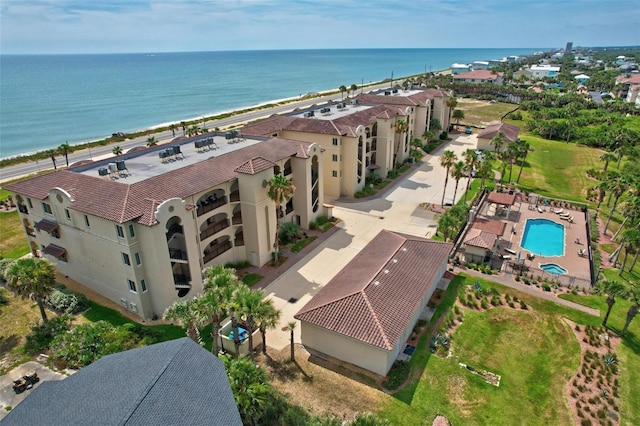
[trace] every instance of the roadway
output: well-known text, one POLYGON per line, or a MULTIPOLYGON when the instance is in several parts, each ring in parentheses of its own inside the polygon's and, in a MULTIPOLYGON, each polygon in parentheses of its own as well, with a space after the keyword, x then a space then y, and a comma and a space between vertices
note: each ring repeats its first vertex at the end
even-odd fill
MULTIPOLYGON (((240 114, 220 119, 212 120, 205 119, 204 124, 206 128, 211 129, 219 128, 223 129, 233 127, 275 114, 285 113, 297 108, 305 108, 315 104, 323 103, 340 99, 340 94, 333 93, 299 100, 289 99, 287 104, 264 109, 257 109, 240 114)), ((104 159, 113 156, 112 150, 115 145, 120 146, 125 153, 130 149, 137 146, 146 146, 148 136, 146 135, 103 146, 81 149, 75 151, 68 155, 70 165, 79 161, 104 159)), ((44 171, 53 169, 53 162, 49 159, 43 159, 0 168, 0 183, 35 174, 44 171)), ((159 144, 170 142, 174 137, 172 131, 166 131, 152 134, 159 144)), ((377 90, 389 87, 390 83, 386 82, 366 87, 367 91, 377 90)), ((59 154, 56 158, 56 163, 59 168, 66 168, 65 157, 59 154)), ((182 129, 177 128, 175 137, 182 136, 182 129)))

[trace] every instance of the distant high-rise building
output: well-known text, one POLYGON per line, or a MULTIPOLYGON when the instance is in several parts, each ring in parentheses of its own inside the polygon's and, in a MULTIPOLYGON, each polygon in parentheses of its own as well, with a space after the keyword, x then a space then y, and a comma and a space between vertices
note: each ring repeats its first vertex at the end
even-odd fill
POLYGON ((570 52, 572 51, 572 47, 573 43, 572 42, 568 42, 566 43, 565 52, 570 52))

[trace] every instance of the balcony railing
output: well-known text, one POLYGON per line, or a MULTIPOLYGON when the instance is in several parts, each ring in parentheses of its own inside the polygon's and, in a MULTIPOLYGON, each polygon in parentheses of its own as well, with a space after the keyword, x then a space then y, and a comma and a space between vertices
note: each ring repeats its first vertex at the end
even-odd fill
POLYGON ((285 167, 283 171, 284 175, 284 176, 288 176, 292 174, 292 169, 289 165, 289 167, 285 167))
POLYGON ((224 253, 232 248, 231 241, 228 240, 214 247, 208 248, 209 252, 203 256, 203 263, 205 264, 224 253))
POLYGON ((206 200, 199 202, 197 209, 197 215, 198 217, 215 209, 227 203, 227 197, 223 196, 214 200, 206 200))
POLYGON ((234 244, 234 246, 238 247, 239 246, 244 246, 244 242, 243 233, 239 233, 235 235, 234 244))
POLYGON ((214 223, 200 233, 200 240, 202 241, 211 236, 228 227, 229 227, 229 219, 225 219, 214 223))
POLYGON ((240 201, 239 189, 235 191, 231 192, 229 196, 230 200, 230 202, 236 202, 240 201))
POLYGON ((173 236, 173 235, 177 233, 182 235, 183 233, 183 227, 180 225, 174 224, 176 225, 172 225, 167 232, 167 241, 170 241, 173 236))
POLYGON ((179 249, 169 248, 169 251, 170 259, 174 260, 187 261, 188 259, 187 254, 186 252, 179 249))
POLYGON ((17 205, 19 212, 20 212, 24 214, 28 214, 28 210, 26 205, 20 204, 17 205))
POLYGON ((173 275, 175 287, 180 288, 189 288, 191 287, 189 283, 190 279, 190 277, 186 275, 179 274, 175 274, 173 275))

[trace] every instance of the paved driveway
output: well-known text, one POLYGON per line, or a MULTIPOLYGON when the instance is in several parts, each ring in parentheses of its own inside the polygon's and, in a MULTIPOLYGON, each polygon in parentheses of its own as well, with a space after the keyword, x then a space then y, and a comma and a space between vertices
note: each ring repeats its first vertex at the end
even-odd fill
POLYGON ((68 376, 53 371, 38 362, 31 361, 17 367, 6 374, 0 377, 0 421, 8 414, 5 408, 10 406, 14 407, 27 397, 30 393, 42 383, 46 381, 55 380, 61 380, 68 376), (33 372, 37 373, 40 380, 31 390, 27 390, 20 394, 16 394, 13 390, 13 381, 18 379, 25 375, 32 374, 33 372))
MULTIPOLYGON (((284 273, 264 290, 266 294, 283 313, 278 327, 267 334, 267 345, 281 351, 289 344, 290 336, 286 325, 293 320, 293 316, 365 246, 383 229, 429 237, 435 232, 436 220, 432 213, 418 206, 422 203, 440 204, 445 178, 445 170, 439 164, 439 157, 445 149, 452 150, 460 157, 464 150, 477 147, 475 135, 454 135, 454 140, 442 146, 432 155, 427 155, 418 167, 379 198, 361 202, 335 202, 334 215, 343 221, 338 225, 341 229, 284 273)), ((450 178, 445 202, 452 202, 454 182, 450 178)), ((463 178, 459 184, 457 200, 461 196, 467 180, 463 178)), ((294 332, 294 340, 300 343, 300 326, 294 332)))

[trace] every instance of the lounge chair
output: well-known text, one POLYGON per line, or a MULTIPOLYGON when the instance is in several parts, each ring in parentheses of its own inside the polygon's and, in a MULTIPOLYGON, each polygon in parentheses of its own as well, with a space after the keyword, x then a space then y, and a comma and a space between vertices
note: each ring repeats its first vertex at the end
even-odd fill
POLYGON ((572 216, 567 219, 569 221, 567 222, 574 223, 574 217, 572 216))
POLYGON ((537 206, 537 209, 539 213, 543 213, 544 211, 544 210, 541 206, 537 206))
POLYGON ((564 210, 561 208, 558 210, 554 210, 554 213, 558 214, 562 214, 564 210))
POLYGON ((582 257, 585 256, 586 256, 586 249, 579 249, 578 251, 578 255, 582 257))

